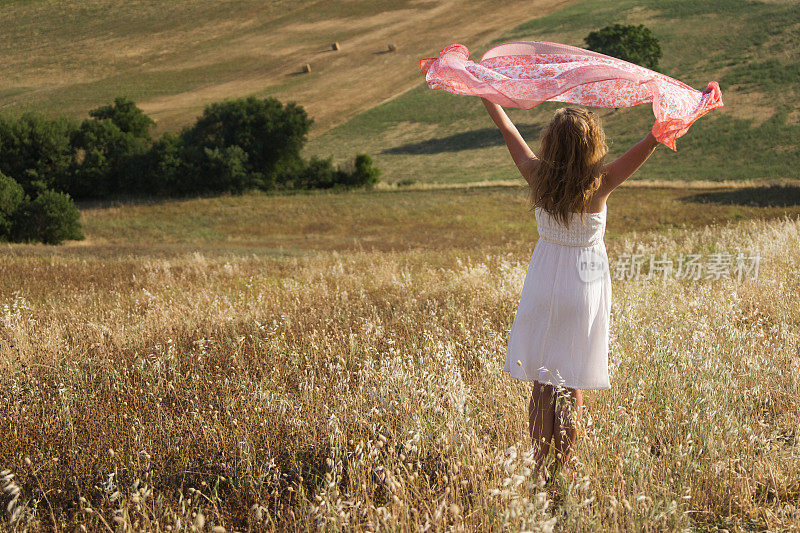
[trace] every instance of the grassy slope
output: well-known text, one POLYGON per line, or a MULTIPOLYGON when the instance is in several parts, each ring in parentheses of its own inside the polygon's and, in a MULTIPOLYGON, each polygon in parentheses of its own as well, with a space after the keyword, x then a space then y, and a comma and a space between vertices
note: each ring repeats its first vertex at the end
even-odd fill
MULTIPOLYGON (((662 146, 633 179, 768 179, 797 177, 800 164, 800 148, 795 139, 800 135, 800 116, 796 109, 800 13, 795 2, 746 2, 742 0, 649 2, 586 0, 521 25, 494 42, 531 39, 561 42, 581 46, 588 32, 614 22, 648 25, 662 43, 662 71, 702 90, 711 79, 720 82, 726 106, 699 120, 679 142, 677 154, 662 146)), ((362 114, 313 140, 306 151, 314 155, 336 154, 339 159, 358 151, 374 153, 387 181, 415 180, 437 182, 465 182, 489 179, 508 179, 516 174, 501 138, 477 99, 431 91, 423 83, 409 92, 362 114)), ((654 119, 649 105, 619 110, 598 110, 603 120, 612 157, 618 155, 646 134, 654 119)), ((546 103, 530 111, 508 110, 531 145, 537 147, 539 133, 560 103, 546 103)), ((479 57, 486 47, 474 47, 471 57, 479 57)))
POLYGON ((515 24, 515 9, 524 5, 544 14, 575 0, 512 0, 508 10, 488 10, 489 0, 390 1, 386 0, 266 0, 90 0, 80 1, 0 1, 0 113, 17 113, 28 110, 83 117, 88 110, 125 93, 158 121, 159 131, 172 130, 192 121, 205 104, 225 98, 253 94, 300 102, 316 120, 315 131, 322 131, 414 85, 418 81, 413 66, 419 55, 440 45, 441 34, 484 43, 515 24), (299 75, 302 64, 312 65, 311 74, 299 75), (397 45, 397 53, 385 54, 389 41, 397 45), (341 52, 330 52, 333 41, 341 42, 341 52), (367 83, 354 84, 352 80, 371 80, 367 83))
MULTIPOLYGON (((528 209, 525 188, 489 186, 438 190, 388 190, 334 194, 320 193, 272 196, 263 194, 118 205, 81 205, 81 214, 86 240, 55 247, 36 245, 8 245, 0 256, 83 257, 170 257, 199 251, 210 255, 302 255, 334 250, 346 253, 357 250, 397 251, 419 249, 434 251, 495 248, 523 256, 529 253, 536 236, 535 221, 528 209)), ((683 229, 754 218, 796 217, 800 215, 800 186, 778 187, 728 187, 687 189, 674 187, 622 187, 609 201, 608 242, 650 230, 664 230, 679 238, 683 229)))

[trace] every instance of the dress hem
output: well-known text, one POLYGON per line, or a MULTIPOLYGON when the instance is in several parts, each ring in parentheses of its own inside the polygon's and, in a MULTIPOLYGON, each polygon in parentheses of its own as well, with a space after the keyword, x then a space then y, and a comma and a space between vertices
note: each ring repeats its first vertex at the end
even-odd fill
POLYGON ((548 384, 554 386, 561 386, 567 388, 586 390, 609 390, 612 385, 603 386, 593 385, 589 386, 585 385, 569 385, 565 383, 554 383, 551 381, 545 379, 541 379, 537 377, 518 377, 513 375, 509 370, 504 369, 501 371, 510 377, 521 381, 530 382, 537 381, 543 384, 548 384))

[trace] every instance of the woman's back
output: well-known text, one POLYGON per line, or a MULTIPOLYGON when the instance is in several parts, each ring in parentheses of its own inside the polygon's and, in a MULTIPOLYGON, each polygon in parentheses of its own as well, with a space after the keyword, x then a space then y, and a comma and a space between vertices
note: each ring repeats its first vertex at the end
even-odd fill
POLYGON ((600 212, 583 213, 583 221, 578 213, 572 213, 571 219, 566 226, 557 220, 544 209, 537 206, 534 211, 540 238, 552 242, 568 246, 592 246, 603 242, 606 224, 607 209, 605 205, 600 212))

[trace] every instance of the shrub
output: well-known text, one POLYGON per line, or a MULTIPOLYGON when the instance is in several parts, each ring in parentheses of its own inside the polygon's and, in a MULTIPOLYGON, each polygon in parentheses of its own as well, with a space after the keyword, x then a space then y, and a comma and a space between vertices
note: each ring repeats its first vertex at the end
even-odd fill
POLYGON ((0 239, 9 240, 11 236, 14 220, 20 207, 25 201, 26 197, 23 188, 13 179, 1 173, 0 174, 0 239))
POLYGON ((332 163, 332 157, 324 158, 312 157, 308 162, 304 162, 289 171, 285 172, 281 180, 283 187, 289 189, 301 189, 330 188, 334 186, 337 172, 332 163))
POLYGON ((193 188, 194 192, 211 192, 215 193, 224 192, 242 193, 248 186, 248 174, 247 170, 248 154, 237 145, 218 148, 203 148, 197 166, 192 174, 197 178, 197 182, 193 188))
POLYGON ((51 190, 46 190, 37 196, 34 200, 27 202, 18 210, 12 234, 15 241, 40 241, 47 244, 59 244, 65 240, 71 239, 75 240, 84 238, 80 228, 79 219, 79 212, 69 195, 51 190))
POLYGON ((313 189, 371 187, 379 181, 380 170, 374 166, 371 158, 365 154, 359 154, 352 163, 334 169, 331 157, 325 159, 313 157, 308 161, 284 173, 281 177, 281 183, 285 188, 294 189, 313 189))
POLYGON ((354 187, 365 187, 370 188, 379 182, 380 169, 374 165, 372 158, 366 154, 358 154, 355 159, 353 172, 350 175, 348 185, 354 187))
POLYGON ((615 24, 592 32, 584 40, 588 49, 640 65, 653 70, 658 70, 658 62, 662 55, 660 44, 649 29, 642 24, 638 26, 615 24))

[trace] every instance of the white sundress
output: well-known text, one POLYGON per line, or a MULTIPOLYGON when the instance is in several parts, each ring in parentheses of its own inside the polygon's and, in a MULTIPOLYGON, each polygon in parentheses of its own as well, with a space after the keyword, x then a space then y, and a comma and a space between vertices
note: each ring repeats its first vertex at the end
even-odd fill
POLYGON ((535 245, 525 278, 517 311, 510 332, 504 370, 514 378, 579 389, 609 389, 608 355, 611 296, 611 280, 604 238, 607 213, 607 206, 599 213, 584 213, 583 224, 577 212, 573 214, 568 226, 564 226, 553 218, 547 211, 537 206, 535 210, 539 239, 535 245))

